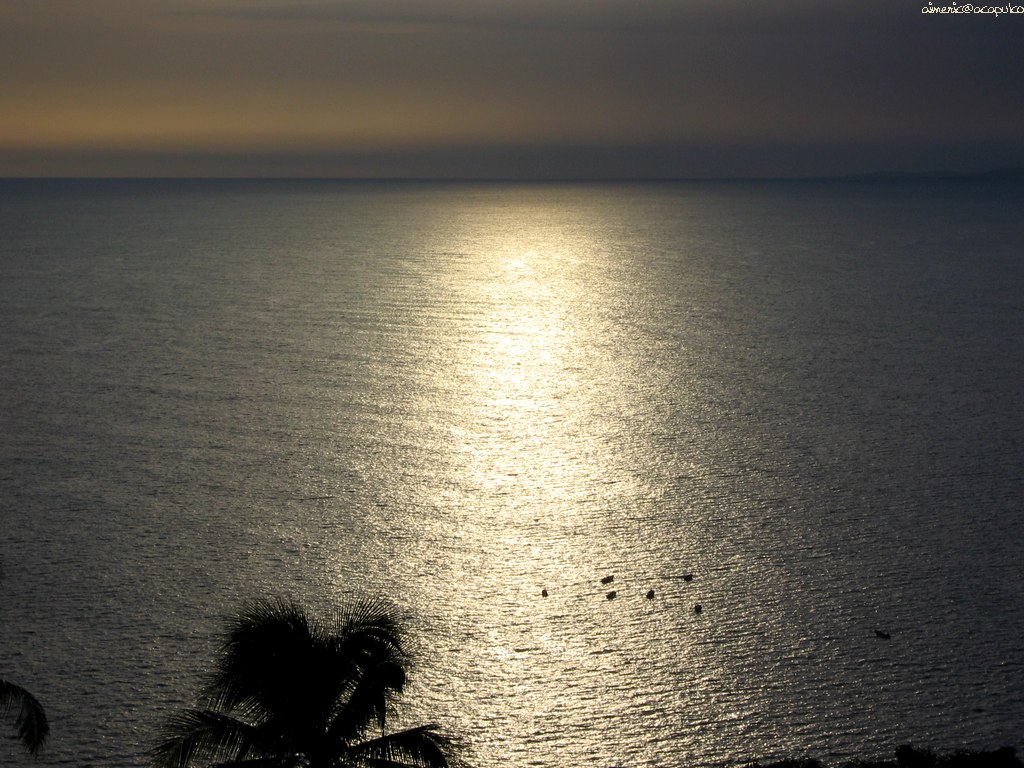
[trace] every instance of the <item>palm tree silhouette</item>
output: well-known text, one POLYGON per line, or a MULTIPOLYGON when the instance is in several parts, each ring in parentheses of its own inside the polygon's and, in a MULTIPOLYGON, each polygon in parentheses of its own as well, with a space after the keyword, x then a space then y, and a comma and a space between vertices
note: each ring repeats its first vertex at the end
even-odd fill
POLYGON ((246 606, 228 626, 228 637, 212 677, 201 693, 201 709, 187 709, 170 722, 163 741, 150 753, 153 768, 234 765, 250 768, 338 768, 357 765, 369 768, 447 768, 453 759, 452 743, 431 724, 388 734, 384 723, 405 683, 407 658, 400 625, 392 609, 378 602, 361 602, 345 612, 319 619, 287 601, 259 601, 246 606))
POLYGON ((46 716, 42 707, 32 694, 20 686, 0 678, 0 714, 7 716, 12 710, 16 710, 15 723, 18 738, 31 755, 37 755, 49 733, 49 728, 46 716))
MULTIPOLYGON (((31 755, 37 756, 49 734, 49 726, 44 709, 35 697, 24 688, 0 677, 0 716, 6 717, 13 711, 18 712, 15 716, 15 725, 18 739, 31 755)), ((0 561, 0 581, 3 577, 3 563, 0 561)))

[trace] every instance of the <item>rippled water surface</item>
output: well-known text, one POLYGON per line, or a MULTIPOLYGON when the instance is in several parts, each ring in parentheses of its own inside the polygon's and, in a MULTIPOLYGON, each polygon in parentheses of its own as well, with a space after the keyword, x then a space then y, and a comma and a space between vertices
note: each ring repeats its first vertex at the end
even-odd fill
MULTIPOLYGON (((288 595, 322 607, 369 595, 387 596, 408 615, 417 652, 404 714, 409 723, 435 720, 462 737, 474 766, 700 766, 783 756, 884 757, 905 741, 934 748, 1024 746, 1024 517, 1021 472, 1024 453, 1024 189, 1008 186, 823 184, 489 185, 485 184, 6 182, 0 188, 0 507, 4 580, 0 590, 0 673, 32 689, 50 714, 53 737, 38 765, 137 766, 166 715, 189 702, 216 649, 223 618, 253 595, 288 595)), ((5 744, 0 760, 22 758, 5 744)))

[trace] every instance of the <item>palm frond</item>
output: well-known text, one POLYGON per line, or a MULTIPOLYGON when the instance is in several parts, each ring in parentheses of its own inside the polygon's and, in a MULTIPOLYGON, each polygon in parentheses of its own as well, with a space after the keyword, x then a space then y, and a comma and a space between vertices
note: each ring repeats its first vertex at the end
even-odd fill
POLYGON ((405 633, 399 612, 393 605, 383 600, 371 599, 356 602, 347 608, 336 612, 332 617, 331 625, 342 630, 342 634, 374 634, 382 641, 401 650, 405 641, 405 633))
POLYGON ((238 760, 214 764, 210 768, 294 768, 305 764, 303 760, 297 756, 269 756, 244 760, 238 760))
POLYGON ((203 692, 203 704, 212 709, 241 713, 254 722, 277 721, 288 730, 314 729, 325 730, 340 692, 352 684, 346 682, 351 672, 333 648, 332 635, 324 626, 298 606, 290 602, 265 600, 249 604, 229 626, 228 635, 214 674, 203 692))
POLYGON ((286 679, 293 670, 283 667, 297 667, 309 656, 313 643, 308 619, 299 607, 284 601, 259 601, 246 605, 228 626, 228 635, 212 679, 203 691, 204 699, 211 708, 227 710, 243 709, 256 718, 279 707, 282 694, 287 694, 288 688, 286 679))
POLYGON ((453 741, 439 732, 436 725, 425 725, 390 734, 354 745, 349 749, 349 758, 357 764, 373 768, 452 768, 455 760, 456 746, 453 741))
POLYGON ((42 747, 49 733, 49 725, 43 708, 36 698, 25 689, 4 679, 0 679, 0 714, 8 715, 12 710, 16 710, 15 723, 18 738, 31 754, 36 755, 42 747))
POLYGON ((349 741, 359 738, 374 724, 382 731, 388 714, 405 686, 409 658, 405 648, 405 638, 397 612, 388 604, 378 601, 366 601, 357 604, 348 611, 337 616, 334 620, 341 630, 333 636, 337 658, 346 660, 347 664, 336 699, 336 707, 331 719, 332 737, 349 741))
POLYGON ((207 710, 188 709, 180 713, 167 726, 163 740, 150 751, 150 765, 154 768, 187 768, 195 764, 212 765, 224 762, 233 763, 248 758, 252 752, 266 748, 268 739, 258 727, 224 714, 207 710))
POLYGON ((374 665, 388 660, 405 665, 409 656, 405 649, 405 635, 397 611, 387 603, 377 600, 359 601, 348 609, 335 615, 331 623, 333 641, 344 653, 355 661, 371 660, 374 665))
POLYGON ((348 743, 360 738, 374 726, 378 734, 383 731, 394 700, 404 688, 406 677, 403 667, 392 661, 386 661, 373 667, 361 671, 353 687, 346 697, 339 699, 337 710, 332 715, 328 738, 335 743, 348 743))
POLYGON ((359 602, 346 611, 319 617, 286 600, 260 600, 247 605, 231 622, 214 673, 201 693, 201 709, 184 711, 170 726, 163 741, 150 753, 152 768, 218 768, 230 765, 245 768, 294 768, 340 764, 384 768, 449 768, 451 743, 432 727, 419 728, 361 742, 368 735, 383 734, 386 718, 405 685, 408 660, 400 620, 393 608, 382 602, 359 602))
POLYGON ((215 673, 202 693, 204 704, 212 709, 240 712, 255 722, 277 721, 282 725, 290 720, 292 729, 317 729, 323 734, 352 697, 357 697, 356 711, 379 721, 391 700, 401 690, 405 674, 372 675, 371 670, 400 670, 408 660, 402 648, 402 635, 397 617, 383 602, 360 602, 348 611, 330 616, 326 621, 312 615, 299 606, 283 600, 263 600, 248 604, 229 626, 228 635, 215 673), (366 678, 381 679, 385 684, 371 685, 379 702, 368 709, 365 695, 358 694, 366 678))

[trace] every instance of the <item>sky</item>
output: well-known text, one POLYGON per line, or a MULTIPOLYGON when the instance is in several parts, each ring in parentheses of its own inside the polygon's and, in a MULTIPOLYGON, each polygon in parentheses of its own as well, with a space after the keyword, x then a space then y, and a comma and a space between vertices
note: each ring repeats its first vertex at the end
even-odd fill
MULTIPOLYGON (((1024 166, 1024 12, 1020 13, 922 13, 922 0, 309 0, 0 0, 0 176, 259 176, 517 178, 633 178, 808 176, 885 171, 975 171, 1024 166)), ((931 0, 932 9, 954 6, 952 0, 931 0)))

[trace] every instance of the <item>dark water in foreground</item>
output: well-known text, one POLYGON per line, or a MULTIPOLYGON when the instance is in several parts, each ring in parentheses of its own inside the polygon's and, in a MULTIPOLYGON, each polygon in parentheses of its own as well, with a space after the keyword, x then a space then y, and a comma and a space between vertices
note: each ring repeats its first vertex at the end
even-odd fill
POLYGON ((4 581, 0 590, 0 673, 32 689, 50 712, 54 736, 39 765, 137 766, 164 716, 188 702, 215 649, 222 618, 248 596, 280 593, 322 606, 365 595, 386 595, 408 612, 419 649, 406 711, 410 723, 433 719, 467 739, 475 766, 698 766, 794 754, 834 760, 888 756, 899 742, 944 748, 1024 745, 1024 515, 1021 484, 1024 389, 1024 190, 1021 186, 821 184, 489 185, 480 184, 3 182, 0 186, 0 508, 4 581), (598 579, 613 572, 619 598, 608 602, 598 579))

